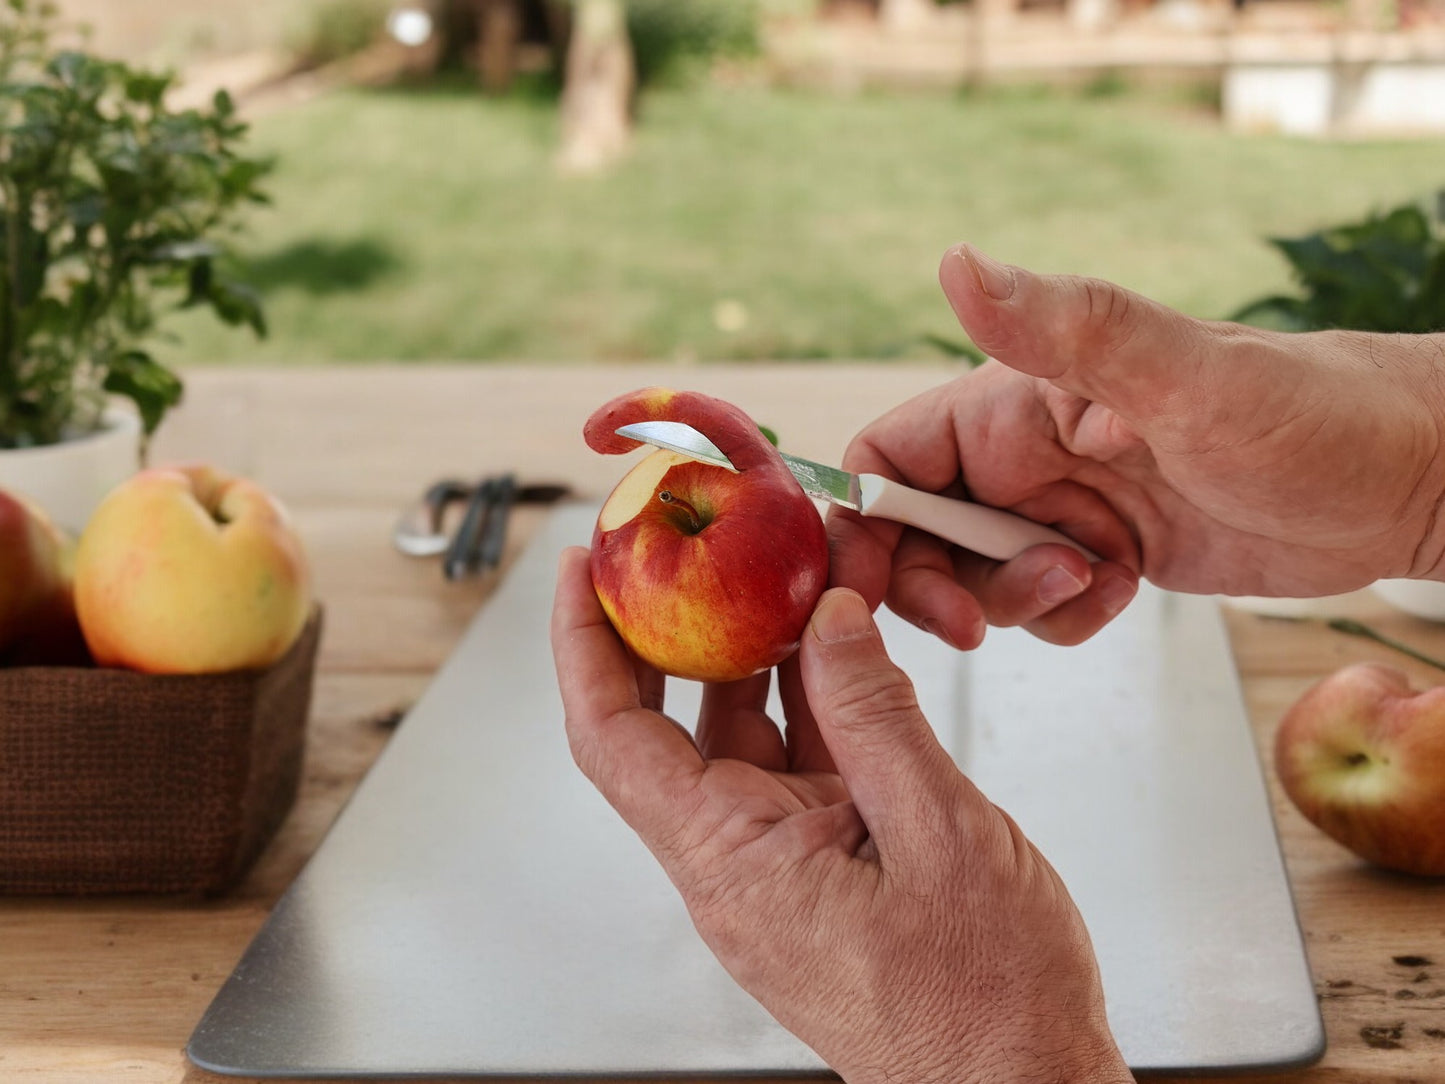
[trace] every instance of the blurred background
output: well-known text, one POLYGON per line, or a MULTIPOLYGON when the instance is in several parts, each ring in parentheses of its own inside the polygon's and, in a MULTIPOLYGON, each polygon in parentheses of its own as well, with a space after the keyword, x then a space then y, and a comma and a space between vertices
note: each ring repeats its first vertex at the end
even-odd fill
POLYGON ((1432 0, 456 0, 60 0, 66 21, 88 25, 93 50, 180 73, 177 101, 203 102, 224 86, 250 124, 249 149, 272 159, 267 204, 246 212, 232 271, 261 295, 270 332, 262 341, 185 313, 155 353, 169 364, 357 362, 410 359, 505 361, 922 358, 970 352, 936 286, 936 263, 947 246, 966 239, 999 258, 1038 269, 1105 276, 1202 318, 1231 317, 1252 301, 1298 288, 1287 254, 1270 239, 1299 237, 1415 203, 1430 209, 1445 180, 1445 3, 1432 0))

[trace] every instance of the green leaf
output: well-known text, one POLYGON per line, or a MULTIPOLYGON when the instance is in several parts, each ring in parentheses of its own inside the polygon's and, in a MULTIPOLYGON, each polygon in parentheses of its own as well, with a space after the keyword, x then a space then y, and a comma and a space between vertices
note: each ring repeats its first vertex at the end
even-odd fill
POLYGON ((145 351, 178 290, 189 304, 207 306, 220 320, 266 332, 259 296, 243 284, 222 282, 216 267, 242 207, 265 198, 258 185, 271 163, 242 153, 247 125, 236 118, 230 95, 219 92, 208 108, 172 111, 164 100, 174 77, 49 44, 57 13, 47 0, 0 0, 0 185, 0 333, 0 446, 54 441, 75 410, 103 390, 134 399, 149 433, 180 396, 180 381, 145 351))
POLYGON ((156 73, 140 71, 126 71, 124 78, 124 92, 127 99, 137 103, 157 107, 162 104, 165 94, 174 81, 170 73, 156 73))
POLYGON ((1293 330, 1344 328, 1367 331, 1421 333, 1445 328, 1445 241, 1420 203, 1408 203, 1383 213, 1372 214, 1359 221, 1330 227, 1298 238, 1271 238, 1270 243, 1285 257, 1302 292, 1301 297, 1268 296, 1245 305, 1232 317, 1237 320, 1293 330))
POLYGON ((135 403, 141 416, 144 432, 148 436, 155 431, 167 410, 180 402, 183 392, 182 382, 176 375, 157 362, 148 354, 139 350, 128 350, 114 358, 103 384, 106 391, 129 398, 135 403))
POLYGON ((218 280, 211 284, 208 299, 212 308, 223 322, 233 326, 245 325, 250 327, 258 337, 263 338, 268 334, 260 295, 252 288, 239 282, 218 280))
POLYGON ((181 306, 188 308, 208 302, 213 286, 213 263, 209 260, 198 260, 189 268, 188 279, 188 293, 181 306))
POLYGON ((47 70, 64 86, 71 88, 78 87, 89 62, 83 54, 73 51, 65 51, 56 55, 50 63, 47 70))

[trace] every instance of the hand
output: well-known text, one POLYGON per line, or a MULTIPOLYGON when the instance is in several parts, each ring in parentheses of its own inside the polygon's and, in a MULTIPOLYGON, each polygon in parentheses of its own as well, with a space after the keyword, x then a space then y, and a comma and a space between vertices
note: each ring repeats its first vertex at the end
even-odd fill
POLYGON ((586 550, 571 549, 562 558, 551 634, 571 747, 578 764, 644 841, 677 887, 701 936, 735 979, 851 1084, 878 1081, 1131 1081, 1106 1024, 1102 991, 1087 932, 1063 884, 1009 818, 985 799, 954 766, 919 711, 908 679, 888 660, 866 603, 850 590, 826 592, 791 664, 779 669, 786 734, 764 714, 770 675, 705 688, 695 739, 663 713, 663 678, 631 657, 607 621, 591 585, 586 550))
POLYGON ((1054 525, 1109 560, 1093 566, 1063 547, 1041 545, 1002 565, 893 524, 844 512, 830 515, 834 583, 855 587, 874 605, 885 599, 898 614, 962 647, 977 646, 986 624, 1023 625, 1044 639, 1069 644, 1087 638, 1126 605, 1141 574, 1164 588, 1203 594, 1320 595, 1353 590, 1384 576, 1445 578, 1445 523, 1439 515, 1445 488, 1445 336, 1395 336, 1346 332, 1285 334, 1192 319, 1103 281, 1040 275, 998 264, 965 245, 944 256, 939 279, 965 330, 994 359, 959 380, 904 404, 859 433, 843 460, 849 470, 876 472, 927 490, 956 493, 1054 525))

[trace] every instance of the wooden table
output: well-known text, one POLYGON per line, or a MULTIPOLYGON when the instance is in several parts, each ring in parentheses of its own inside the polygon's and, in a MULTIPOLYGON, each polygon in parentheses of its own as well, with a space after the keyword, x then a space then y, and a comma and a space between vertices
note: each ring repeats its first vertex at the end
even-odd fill
MULTIPOLYGON (((756 365, 716 367, 568 367, 448 366, 195 372, 189 376, 187 404, 164 428, 152 458, 205 457, 257 477, 288 503, 307 542, 328 614, 301 797, 288 822, 240 888, 224 899, 0 899, 0 1081, 225 1081, 189 1066, 182 1050, 195 1024, 282 892, 314 851, 342 804, 383 747, 399 714, 417 697, 487 596, 494 580, 446 584, 435 560, 407 559, 391 549, 390 532, 400 508, 434 479, 516 469, 524 481, 564 480, 588 497, 601 498, 618 476, 618 464, 583 447, 579 428, 591 408, 621 390, 652 383, 695 388, 731 399, 780 432, 790 450, 817 458, 837 458, 851 433, 887 407, 955 375, 957 369, 930 365, 756 365)), ((1275 811, 1328 1030, 1329 1050, 1320 1065, 1300 1073, 1247 1079, 1364 1082, 1445 1081, 1445 885, 1372 871, 1306 824, 1270 779, 1275 811)), ((1330 631, 1319 623, 1291 623, 1230 611, 1228 622, 1262 756, 1268 766, 1270 737, 1281 711, 1313 681, 1350 661, 1375 658, 1403 668, 1422 686, 1441 674, 1374 643, 1330 631)), ((1438 656, 1445 656, 1445 628, 1393 614, 1364 593, 1341 602, 1342 608, 1438 656)), ((546 513, 524 509, 513 527, 501 575, 546 513)))

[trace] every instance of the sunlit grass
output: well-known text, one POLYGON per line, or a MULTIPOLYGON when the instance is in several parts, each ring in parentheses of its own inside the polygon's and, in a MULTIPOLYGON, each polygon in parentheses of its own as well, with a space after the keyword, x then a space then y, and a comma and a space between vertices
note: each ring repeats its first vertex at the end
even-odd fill
POLYGON ((1219 317, 1259 294, 1287 286, 1284 266, 1261 237, 1305 231, 1430 192, 1445 182, 1440 141, 1328 142, 1228 135, 1202 113, 1155 99, 1018 91, 968 95, 878 94, 836 98, 807 93, 712 87, 648 95, 632 156, 612 173, 591 179, 557 177, 551 165, 557 126, 554 102, 536 96, 497 101, 462 92, 350 92, 263 119, 255 128, 256 147, 277 155, 273 208, 259 212, 243 247, 268 304, 272 335, 263 344, 188 317, 169 360, 565 359, 933 356, 927 336, 959 337, 935 280, 938 257, 959 239, 1029 267, 1106 276, 1201 317, 1219 317))

